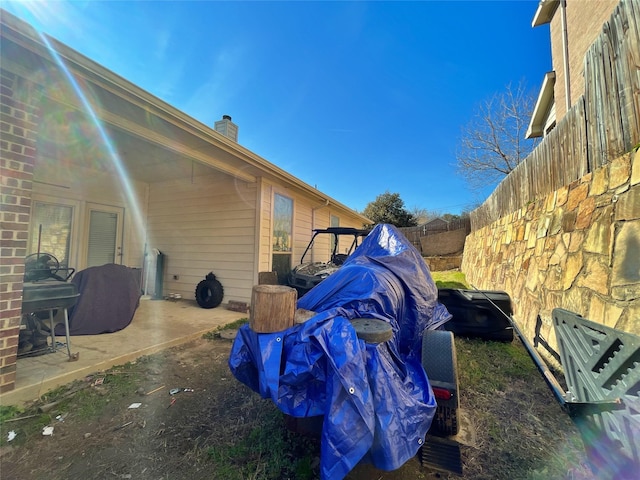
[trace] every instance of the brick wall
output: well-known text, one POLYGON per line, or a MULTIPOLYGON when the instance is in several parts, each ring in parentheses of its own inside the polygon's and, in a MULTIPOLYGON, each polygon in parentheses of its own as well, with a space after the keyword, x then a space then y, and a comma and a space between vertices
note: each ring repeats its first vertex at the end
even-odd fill
MULTIPOLYGON (((604 23, 608 21, 619 0, 567 0, 566 12, 567 22, 567 31, 569 50, 569 68, 571 99, 572 106, 584 92, 584 60, 586 52, 602 31, 604 23)), ((561 12, 559 7, 550 23, 552 63, 556 75, 555 92, 556 115, 558 121, 563 118, 566 113, 566 100, 564 66, 563 67, 564 56, 562 38, 562 29, 561 12)))
POLYGON ((36 108, 25 103, 19 90, 22 80, 11 73, 0 69, 0 168, 1 172, 0 253, 0 393, 15 389, 17 350, 21 314, 24 259, 26 253, 31 209, 31 198, 34 166, 36 153, 36 133, 38 113, 36 108))

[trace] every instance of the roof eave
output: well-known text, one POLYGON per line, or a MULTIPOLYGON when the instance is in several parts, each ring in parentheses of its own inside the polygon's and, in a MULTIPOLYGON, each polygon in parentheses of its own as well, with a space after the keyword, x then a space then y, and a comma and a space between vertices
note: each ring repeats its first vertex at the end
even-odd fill
MULTIPOLYGON (((124 78, 52 37, 45 34, 40 35, 31 25, 10 13, 0 8, 2 14, 0 23, 10 28, 3 28, 3 36, 13 32, 17 35, 29 40, 41 48, 48 49, 43 37, 60 57, 64 58, 66 64, 74 64, 90 72, 100 79, 106 85, 113 85, 117 86, 118 95, 123 98, 127 97, 151 106, 168 121, 177 127, 195 134, 204 140, 233 154, 247 164, 260 171, 308 194, 324 202, 328 201, 336 207, 347 211, 361 219, 364 223, 371 221, 367 217, 339 202, 246 148, 222 135, 213 128, 197 120, 124 78)), ((255 181, 255 175, 246 175, 242 177, 246 181, 255 181)))
POLYGON ((532 21, 532 27, 535 27, 550 23, 559 5, 559 0, 541 0, 538 5, 536 12, 532 21))
POLYGON ((547 119, 547 115, 554 100, 555 71, 550 71, 545 74, 540 92, 537 99, 532 115, 532 117, 525 136, 528 139, 543 136, 545 123, 547 119))

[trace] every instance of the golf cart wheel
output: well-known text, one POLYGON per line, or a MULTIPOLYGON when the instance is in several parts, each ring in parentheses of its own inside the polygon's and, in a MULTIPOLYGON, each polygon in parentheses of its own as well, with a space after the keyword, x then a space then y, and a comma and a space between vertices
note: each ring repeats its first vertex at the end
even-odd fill
POLYGON ((437 406, 435 414, 432 423, 432 428, 436 434, 444 436, 450 436, 457 435, 459 431, 458 418, 458 409, 444 406, 437 406))
POLYGON ((221 283, 215 279, 205 279, 198 284, 195 291, 195 297, 197 302, 200 307, 208 309, 217 307, 222 301, 224 293, 221 283))

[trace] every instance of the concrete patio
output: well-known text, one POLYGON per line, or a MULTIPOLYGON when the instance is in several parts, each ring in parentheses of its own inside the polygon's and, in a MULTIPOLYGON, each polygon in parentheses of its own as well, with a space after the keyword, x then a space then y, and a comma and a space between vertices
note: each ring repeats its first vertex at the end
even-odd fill
POLYGON ((17 359, 16 382, 16 389, 0 395, 0 405, 21 405, 36 399, 48 391, 94 372, 100 371, 199 338, 205 333, 244 317, 249 314, 226 310, 223 305, 213 309, 201 309, 194 300, 151 300, 143 297, 131 323, 125 328, 117 332, 98 335, 71 336, 71 354, 78 354, 78 359, 74 361, 69 360, 64 336, 57 336, 57 342, 63 342, 62 346, 58 346, 55 352, 32 357, 22 357, 17 359))

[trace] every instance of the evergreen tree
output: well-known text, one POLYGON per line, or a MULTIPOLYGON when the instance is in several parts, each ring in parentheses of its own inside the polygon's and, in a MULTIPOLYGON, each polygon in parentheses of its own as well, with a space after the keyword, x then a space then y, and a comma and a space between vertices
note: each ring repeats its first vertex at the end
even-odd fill
POLYGON ((388 191, 377 196, 375 200, 371 202, 367 205, 362 213, 376 224, 381 223, 391 224, 398 227, 402 227, 417 226, 417 221, 413 214, 406 210, 404 202, 398 193, 390 193, 388 191))

